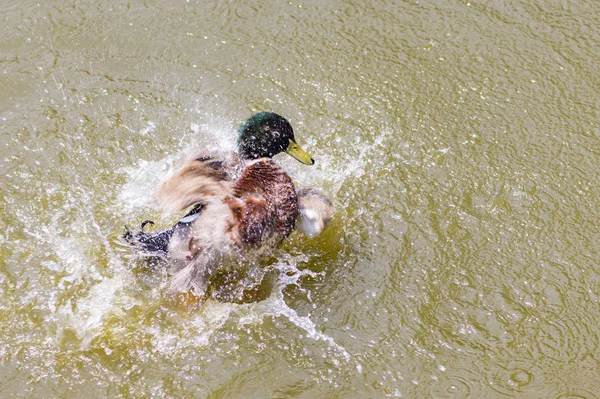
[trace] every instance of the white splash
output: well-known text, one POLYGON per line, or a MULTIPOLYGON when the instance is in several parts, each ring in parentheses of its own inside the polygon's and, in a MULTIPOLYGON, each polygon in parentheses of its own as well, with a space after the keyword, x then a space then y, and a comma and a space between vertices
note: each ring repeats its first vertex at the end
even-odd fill
POLYGON ((120 204, 126 212, 132 212, 136 209, 152 206, 154 199, 153 195, 157 186, 167 171, 174 163, 176 157, 168 157, 156 162, 140 160, 136 167, 127 167, 119 169, 118 172, 127 174, 127 181, 123 186, 118 198, 120 204))
MULTIPOLYGON (((239 306, 237 313, 241 315, 238 322, 241 325, 261 323, 264 317, 285 317, 292 323, 306 332, 308 337, 318 341, 326 342, 328 346, 336 351, 347 361, 351 361, 351 356, 345 348, 335 342, 333 338, 319 331, 315 323, 307 316, 301 316, 293 309, 288 306, 284 299, 283 290, 286 286, 298 284, 298 280, 303 276, 308 275, 315 277, 320 275, 309 270, 298 270, 295 263, 300 260, 307 261, 306 256, 301 256, 296 258, 290 258, 289 263, 283 262, 279 262, 278 266, 280 273, 279 280, 273 292, 268 299, 260 302, 239 306)), ((359 371, 362 367, 357 362, 356 366, 359 371)), ((332 359, 333 364, 337 364, 337 359, 332 359)))
POLYGON ((156 129, 156 125, 154 122, 150 121, 149 121, 146 126, 146 127, 140 130, 139 133, 140 135, 144 136, 152 132, 156 129))

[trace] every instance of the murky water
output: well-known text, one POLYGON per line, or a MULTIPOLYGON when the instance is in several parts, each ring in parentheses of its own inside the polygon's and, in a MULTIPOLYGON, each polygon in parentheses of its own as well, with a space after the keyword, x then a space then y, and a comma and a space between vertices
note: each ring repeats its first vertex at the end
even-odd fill
POLYGON ((459 2, 420 1, 293 1, 227 2, 158 0, 122 2, 1 2, 0 7, 0 346, 0 389, 3 397, 145 397, 272 398, 460 397, 599 398, 600 202, 600 88, 598 80, 600 6, 598 2, 465 1, 459 2), (163 297, 163 273, 153 273, 114 243, 124 226, 152 217, 160 226, 174 222, 155 209, 151 193, 162 176, 187 148, 209 145, 228 149, 238 123, 257 110, 272 110, 289 118, 299 141, 318 162, 309 168, 283 156, 277 157, 299 184, 318 186, 331 196, 338 211, 325 234, 310 240, 296 234, 268 261, 277 278, 268 299, 248 304, 207 303, 197 312, 183 312, 163 297))

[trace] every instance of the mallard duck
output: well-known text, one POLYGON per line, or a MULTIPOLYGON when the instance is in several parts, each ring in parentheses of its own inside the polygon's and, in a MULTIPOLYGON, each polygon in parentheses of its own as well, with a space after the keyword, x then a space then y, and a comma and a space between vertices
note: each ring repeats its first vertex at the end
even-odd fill
POLYGON ((191 209, 173 228, 157 233, 146 233, 143 228, 151 221, 145 221, 140 231, 135 233, 128 230, 123 237, 125 241, 150 254, 165 256, 169 259, 171 278, 167 293, 191 292, 195 297, 204 295, 211 274, 225 258, 241 257, 255 259, 269 253, 297 227, 309 237, 318 234, 327 226, 333 215, 333 207, 331 201, 316 189, 304 189, 296 191, 293 181, 284 170, 270 158, 284 151, 304 164, 313 165, 314 159, 296 143, 292 127, 286 119, 272 112, 261 112, 250 117, 239 127, 238 152, 233 160, 225 161, 210 154, 197 155, 185 160, 177 170, 159 185, 156 198, 161 209, 169 214, 191 209))

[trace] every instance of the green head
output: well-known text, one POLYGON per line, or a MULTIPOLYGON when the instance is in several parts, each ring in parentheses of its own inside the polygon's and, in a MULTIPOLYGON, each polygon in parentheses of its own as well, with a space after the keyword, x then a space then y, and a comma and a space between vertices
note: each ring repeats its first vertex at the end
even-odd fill
POLYGON ((286 119, 279 115, 271 112, 260 112, 249 117, 239 128, 238 149, 241 156, 246 159, 256 159, 264 157, 270 158, 279 153, 286 152, 302 163, 310 165, 314 164, 314 160, 295 142, 293 130, 290 124, 286 119))

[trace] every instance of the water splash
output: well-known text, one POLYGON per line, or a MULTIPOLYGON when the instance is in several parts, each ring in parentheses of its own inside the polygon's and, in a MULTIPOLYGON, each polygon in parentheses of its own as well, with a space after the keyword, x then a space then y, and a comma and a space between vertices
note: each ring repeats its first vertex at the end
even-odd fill
POLYGON ((140 160, 136 167, 126 167, 118 170, 119 173, 123 173, 127 175, 127 181, 122 188, 118 196, 119 204, 125 212, 130 213, 137 209, 150 207, 153 203, 153 194, 157 185, 163 176, 175 162, 175 157, 168 157, 157 162, 140 160))
POLYGON ((47 237, 64 270, 67 274, 58 281, 59 295, 65 303, 61 307, 57 305, 58 297, 54 296, 54 302, 50 305, 55 311, 52 318, 57 324, 57 332, 59 341, 68 329, 73 331, 79 340, 80 349, 88 348, 94 339, 102 333, 107 316, 112 315, 122 316, 134 306, 141 305, 140 301, 130 296, 125 292, 128 283, 134 279, 133 275, 121 261, 111 246, 106 234, 91 216, 85 229, 92 229, 86 235, 95 235, 103 245, 112 276, 106 276, 104 271, 100 270, 96 261, 88 253, 92 244, 80 237, 72 236, 63 237, 61 231, 44 228, 47 237), (72 294, 73 287, 82 294, 72 294))
POLYGON ((218 153, 219 154, 226 154, 236 151, 237 147, 236 141, 237 139, 237 133, 225 119, 215 119, 210 123, 196 124, 192 123, 190 127, 192 132, 194 133, 191 145, 194 148, 204 148, 218 153))
MULTIPOLYGON (((328 344, 329 347, 340 354, 346 362, 350 362, 352 358, 346 349, 340 345, 330 336, 325 334, 318 330, 318 326, 311 320, 309 316, 301 316, 285 302, 283 291, 286 286, 293 285, 299 285, 300 278, 304 276, 318 277, 324 273, 316 273, 306 269, 300 271, 296 266, 298 261, 307 261, 305 254, 298 257, 291 258, 287 261, 282 261, 273 266, 279 270, 279 279, 270 297, 266 300, 256 303, 241 305, 237 311, 240 316, 238 321, 239 325, 254 324, 260 324, 265 317, 283 317, 307 333, 307 336, 317 341, 322 341, 328 344)), ((356 361, 356 367, 359 372, 362 370, 362 366, 356 361)), ((337 365, 338 364, 336 358, 331 360, 337 365)))
MULTIPOLYGON (((342 362, 352 362, 352 355, 332 337, 320 331, 319 326, 308 316, 302 316, 287 304, 283 293, 285 288, 292 285, 301 286, 300 279, 304 276, 318 277, 322 274, 297 268, 297 263, 309 261, 307 254, 294 257, 282 253, 279 262, 268 267, 278 270, 277 280, 270 296, 261 302, 246 304, 217 303, 209 300, 196 315, 169 315, 177 327, 175 331, 158 323, 144 328, 152 337, 154 350, 167 354, 176 353, 187 348, 210 345, 210 338, 228 322, 234 322, 241 326, 261 323, 266 318, 284 318, 304 332, 306 337, 325 343, 337 356, 329 360, 338 365, 342 362)), ((137 166, 120 170, 128 176, 119 196, 119 206, 128 211, 138 210, 152 205, 152 194, 158 181, 173 168, 179 159, 188 155, 180 153, 155 162, 140 160, 137 166)), ((91 289, 89 295, 78 303, 79 316, 69 315, 68 319, 75 326, 89 332, 83 339, 87 344, 102 321, 102 317, 112 312, 119 314, 120 310, 116 309, 121 297, 123 287, 116 277, 99 283, 91 289)), ((309 168, 284 155, 277 158, 291 175, 301 181, 318 187, 329 184, 336 193, 347 177, 364 173, 368 148, 364 148, 349 168, 336 164, 332 157, 322 156, 321 168, 309 168)), ((204 124, 192 124, 180 142, 181 148, 204 149, 226 156, 236 149, 235 139, 237 135, 228 121, 217 120, 204 124)), ((355 361, 355 368, 362 373, 362 366, 355 361)), ((378 138, 372 146, 378 146, 383 139, 378 138)))
POLYGON ((139 209, 148 208, 154 205, 154 193, 159 182, 176 167, 177 163, 183 158, 192 154, 199 149, 204 149, 225 156, 235 150, 235 134, 230 126, 221 119, 216 119, 212 122, 203 124, 191 124, 190 129, 182 137, 179 143, 182 150, 178 153, 171 154, 158 161, 140 160, 136 166, 120 168, 118 172, 126 175, 126 182, 118 195, 119 202, 118 206, 127 213, 131 213, 139 209), (192 149, 190 153, 183 149, 192 149))
POLYGON ((64 333, 64 328, 69 328, 76 332, 77 337, 81 340, 81 349, 86 349, 101 330, 106 315, 112 313, 122 313, 116 303, 118 293, 123 287, 122 283, 117 279, 106 279, 95 285, 90 289, 87 296, 78 300, 73 301, 69 301, 68 305, 62 306, 58 311, 59 324, 62 328, 60 333, 64 333))

